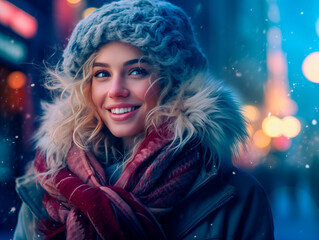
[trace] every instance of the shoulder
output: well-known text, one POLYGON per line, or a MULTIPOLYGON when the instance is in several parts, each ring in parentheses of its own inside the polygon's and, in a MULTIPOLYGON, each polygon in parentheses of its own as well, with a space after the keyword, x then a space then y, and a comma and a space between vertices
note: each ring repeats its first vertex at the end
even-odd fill
POLYGON ((45 192, 43 188, 37 183, 36 178, 34 173, 30 173, 16 179, 16 190, 23 203, 25 203, 34 215, 38 218, 50 218, 42 202, 45 192))
POLYGON ((272 215, 267 197, 263 188, 257 180, 252 176, 244 171, 235 168, 231 168, 224 173, 217 175, 205 183, 191 196, 173 210, 169 217, 169 220, 164 224, 169 225, 166 229, 169 236, 173 236, 174 239, 191 239, 195 236, 200 239, 231 239, 235 238, 244 239, 273 239, 273 228, 272 215))
MULTIPOLYGON (((227 202, 219 207, 215 212, 211 212, 204 221, 198 224, 198 229, 200 234, 204 226, 206 228, 212 224, 216 226, 223 231, 222 233, 217 231, 217 233, 225 238, 233 239, 235 237, 239 239, 274 239, 274 232, 273 219, 271 209, 267 195, 263 187, 255 177, 249 173, 243 170, 232 167, 227 170, 227 171, 220 175, 220 183, 225 186, 232 186, 234 191, 233 197, 227 202)), ((211 189, 216 188, 213 182, 209 183, 211 189)), ((216 232, 216 229, 208 231, 208 235, 216 232)), ((209 195, 208 199, 214 199, 214 195, 209 195)))
POLYGON ((224 182, 233 186, 236 188, 236 195, 242 199, 245 198, 250 198, 254 196, 267 200, 267 196, 263 187, 257 179, 251 174, 243 170, 234 167, 230 167, 226 172, 222 174, 222 179, 224 182))
POLYGON ((257 179, 251 174, 243 170, 234 167, 225 172, 222 176, 222 181, 234 187, 236 192, 235 196, 229 204, 229 208, 232 209, 233 216, 235 216, 239 219, 254 219, 258 221, 266 221, 271 220, 272 225, 272 215, 268 197, 263 187, 257 179))

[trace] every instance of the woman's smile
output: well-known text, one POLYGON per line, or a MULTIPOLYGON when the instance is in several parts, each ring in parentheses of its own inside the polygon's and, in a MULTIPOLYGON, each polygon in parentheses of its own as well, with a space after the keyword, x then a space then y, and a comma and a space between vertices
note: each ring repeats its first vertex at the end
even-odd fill
POLYGON ((139 107, 129 107, 125 108, 113 108, 109 110, 112 114, 116 114, 116 115, 128 113, 132 112, 138 108, 139 107))
POLYGON ((119 104, 117 105, 113 105, 112 107, 108 107, 107 109, 109 113, 111 119, 115 121, 123 121, 127 120, 135 115, 140 107, 141 106, 134 106, 126 104, 119 104))

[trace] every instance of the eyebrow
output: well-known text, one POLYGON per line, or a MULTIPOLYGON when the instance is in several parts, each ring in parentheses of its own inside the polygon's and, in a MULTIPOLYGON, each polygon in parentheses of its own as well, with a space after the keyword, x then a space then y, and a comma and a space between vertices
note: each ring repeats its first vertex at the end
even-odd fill
MULTIPOLYGON (((149 64, 149 61, 147 59, 143 58, 137 58, 139 59, 134 59, 126 61, 123 65, 126 66, 132 65, 138 63, 145 63, 149 64)), ((93 67, 109 67, 110 65, 106 63, 98 62, 94 62, 93 65, 93 67)))

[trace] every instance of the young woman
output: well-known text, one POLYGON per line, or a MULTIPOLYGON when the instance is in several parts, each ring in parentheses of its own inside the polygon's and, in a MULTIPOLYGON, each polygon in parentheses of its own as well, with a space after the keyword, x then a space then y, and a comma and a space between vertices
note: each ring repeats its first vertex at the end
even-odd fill
POLYGON ((62 62, 51 75, 49 87, 61 95, 51 104, 47 104, 43 122, 37 134, 37 153, 30 172, 17 180, 17 190, 23 201, 15 234, 16 239, 273 239, 273 222, 267 198, 261 186, 251 176, 232 166, 231 159, 237 148, 246 138, 245 121, 231 92, 209 76, 207 62, 197 43, 189 19, 181 9, 168 2, 159 0, 123 0, 105 5, 78 23, 64 52, 62 62))

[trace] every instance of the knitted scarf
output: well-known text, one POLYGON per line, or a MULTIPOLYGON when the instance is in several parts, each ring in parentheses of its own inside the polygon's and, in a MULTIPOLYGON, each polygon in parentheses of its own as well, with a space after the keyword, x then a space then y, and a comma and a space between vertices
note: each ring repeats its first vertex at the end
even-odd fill
POLYGON ((169 140, 154 131, 145 138, 134 157, 126 166, 114 186, 107 185, 105 175, 102 167, 92 153, 84 151, 73 144, 67 156, 67 167, 60 170, 54 175, 42 174, 48 171, 45 156, 38 150, 35 161, 35 168, 38 181, 46 191, 43 201, 44 206, 52 219, 40 219, 39 224, 39 230, 49 239, 94 239, 98 236, 103 239, 166 239, 165 234, 150 209, 171 208, 182 200, 199 173, 201 165, 199 148, 190 144, 184 148, 185 150, 175 154, 170 151, 169 140))

